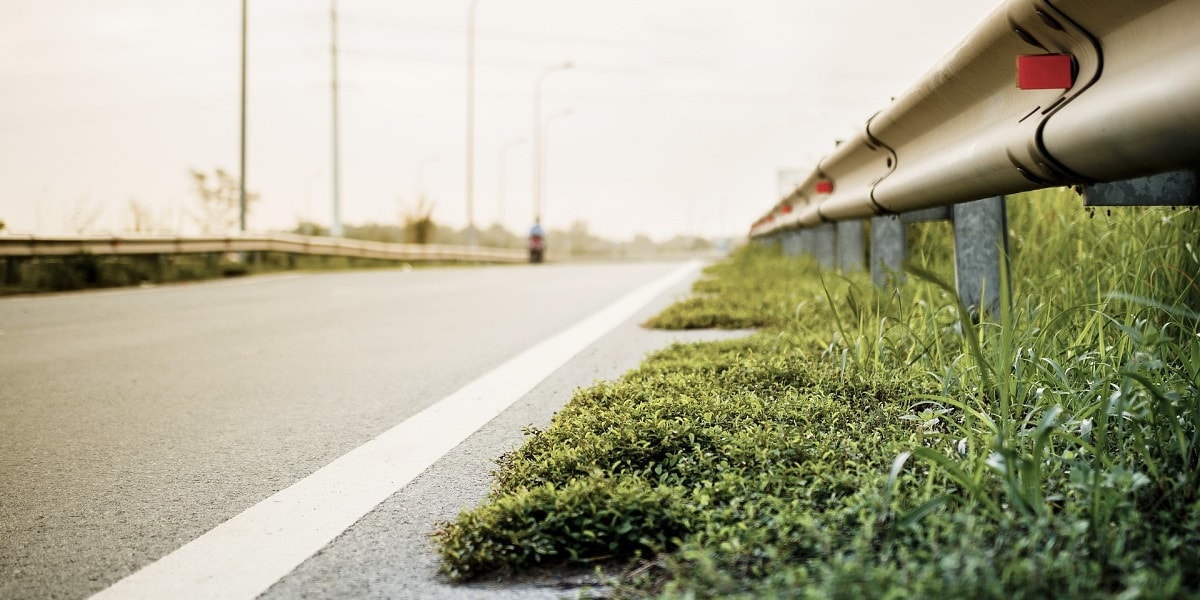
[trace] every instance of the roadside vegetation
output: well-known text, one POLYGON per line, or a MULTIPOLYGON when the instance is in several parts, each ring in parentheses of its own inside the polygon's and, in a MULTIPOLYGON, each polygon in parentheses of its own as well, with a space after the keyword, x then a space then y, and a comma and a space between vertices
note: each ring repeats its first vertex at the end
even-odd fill
POLYGON ((898 289, 876 291, 865 274, 836 275, 770 248, 750 247, 708 270, 691 297, 650 321, 655 327, 758 327, 759 333, 741 340, 674 346, 657 353, 619 380, 580 390, 545 430, 530 430, 525 445, 501 458, 493 490, 483 505, 441 525, 435 536, 448 578, 461 581, 547 567, 580 566, 602 569, 616 597, 717 598, 1179 598, 1200 596, 1200 212, 1159 208, 1089 212, 1069 190, 1053 190, 1010 198, 1012 291, 1001 312, 974 322, 953 294, 949 231, 937 223, 909 227, 912 268, 898 289))
MULTIPOLYGON (((203 254, 108 255, 84 253, 64 256, 0 256, 0 296, 185 282, 294 270, 338 270, 362 268, 412 268, 416 266, 442 266, 447 263, 418 262, 269 252, 231 253, 220 252, 203 254)), ((498 224, 472 231, 440 224, 434 220, 436 201, 423 194, 411 202, 398 198, 402 208, 396 223, 346 224, 342 234, 346 239, 390 243, 453 245, 525 250, 529 244, 526 231, 513 232, 498 224)), ((585 221, 577 221, 568 228, 547 231, 550 260, 629 260, 658 259, 716 252, 727 248, 728 240, 716 241, 693 235, 680 235, 658 242, 641 233, 628 240, 610 240, 592 233, 585 221)), ((210 172, 190 168, 188 175, 196 202, 185 211, 194 226, 202 235, 234 235, 239 230, 241 201, 239 178, 218 166, 210 172)), ((129 199, 123 233, 139 236, 181 236, 182 217, 171 219, 136 199, 129 199)), ((101 233, 94 228, 104 212, 104 204, 83 196, 73 204, 64 226, 76 235, 101 233)), ((309 236, 330 236, 329 228, 303 220, 290 233, 309 236)), ((247 191, 247 215, 259 204, 260 194, 247 191)), ((0 235, 7 235, 5 222, 0 220, 0 235)))
MULTIPOLYGON (((680 235, 657 242, 644 234, 636 234, 633 238, 621 240, 607 238, 591 231, 586 221, 576 221, 566 228, 551 228, 546 232, 548 248, 554 248, 558 257, 578 259, 654 259, 669 258, 707 252, 727 245, 728 240, 716 240, 690 235, 680 235)), ((457 228, 442 224, 433 219, 433 204, 421 197, 412 209, 405 209, 400 224, 372 223, 345 226, 344 234, 347 238, 388 243, 427 243, 453 245, 469 245, 471 238, 466 228, 457 228)), ((528 230, 511 230, 493 222, 490 226, 475 230, 475 240, 481 246, 491 248, 528 249, 528 230)), ((303 221, 292 231, 297 234, 324 236, 329 233, 326 227, 303 221)))
MULTIPOLYGON (((180 283, 290 271, 344 270, 370 268, 413 268, 414 265, 391 260, 329 256, 308 256, 274 252, 252 252, 243 257, 235 253, 216 253, 169 255, 109 255, 81 254, 58 257, 39 257, 16 262, 0 263, 0 296, 7 295, 180 283)), ((415 267, 429 264, 416 263, 415 267)))

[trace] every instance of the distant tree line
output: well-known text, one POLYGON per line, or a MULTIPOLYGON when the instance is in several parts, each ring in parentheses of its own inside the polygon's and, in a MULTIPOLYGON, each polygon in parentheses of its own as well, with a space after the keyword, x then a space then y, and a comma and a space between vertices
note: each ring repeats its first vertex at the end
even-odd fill
MULTIPOLYGON (((402 201, 399 219, 394 223, 372 223, 343 226, 344 238, 391 243, 467 245, 473 236, 479 246, 494 248, 525 249, 528 243, 527 231, 512 232, 497 224, 475 231, 472 237, 465 228, 458 229, 437 223, 433 217, 436 202, 423 194, 411 203, 402 201)), ((671 253, 703 252, 716 248, 714 241, 702 237, 681 235, 658 243, 643 233, 628 240, 612 240, 593 234, 585 221, 577 221, 565 229, 552 229, 547 232, 546 244, 550 252, 559 256, 635 258, 671 253)), ((228 234, 238 231, 240 209, 239 183, 236 176, 219 167, 207 172, 191 168, 188 172, 196 202, 186 213, 204 234, 228 234)), ((129 199, 125 230, 131 233, 150 234, 178 232, 178 227, 171 227, 161 215, 156 215, 149 206, 135 199, 129 199)), ((69 217, 70 228, 81 234, 92 229, 102 207, 85 198, 76 202, 69 217)), ((291 232, 304 235, 329 236, 328 226, 302 221, 291 232)), ((260 194, 247 191, 247 212, 259 202, 260 194)), ((0 230, 4 230, 4 222, 0 219, 0 230)))

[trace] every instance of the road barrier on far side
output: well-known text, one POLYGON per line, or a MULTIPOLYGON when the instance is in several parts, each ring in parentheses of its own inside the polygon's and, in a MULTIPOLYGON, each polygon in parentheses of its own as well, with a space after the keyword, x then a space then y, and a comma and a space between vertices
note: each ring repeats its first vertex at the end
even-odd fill
POLYGON ((48 257, 86 254, 95 255, 198 254, 211 253, 274 252, 290 254, 420 262, 517 263, 528 261, 527 251, 444 245, 404 244, 282 234, 242 236, 176 237, 134 236, 123 237, 103 236, 44 237, 25 235, 0 235, 0 257, 48 257))
POLYGON ((523 263, 529 259, 525 250, 485 248, 444 245, 400 244, 282 234, 268 235, 187 237, 125 236, 78 236, 46 237, 26 235, 0 235, 0 285, 10 292, 60 290, 129 285, 151 282, 199 279, 243 274, 255 270, 293 269, 300 265, 302 257, 309 257, 320 266, 328 266, 331 261, 353 265, 392 263, 523 263))

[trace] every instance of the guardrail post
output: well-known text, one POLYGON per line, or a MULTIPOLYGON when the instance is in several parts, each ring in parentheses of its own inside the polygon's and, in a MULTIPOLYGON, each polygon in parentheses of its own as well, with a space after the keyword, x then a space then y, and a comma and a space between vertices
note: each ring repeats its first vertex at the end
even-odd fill
POLYGON ((165 281, 168 274, 171 273, 171 256, 164 253, 159 253, 154 255, 154 270, 157 283, 165 281))
POLYGON ((20 257, 14 256, 7 256, 5 259, 4 285, 14 286, 19 284, 21 279, 21 261, 20 257))
POLYGON ((764 248, 775 248, 778 242, 777 235, 773 234, 766 235, 756 238, 755 241, 758 245, 764 248))
POLYGON ((837 222, 836 226, 837 230, 837 252, 838 268, 844 272, 858 271, 863 269, 865 258, 865 251, 863 222, 858 220, 837 222))
POLYGON ((835 267, 836 253, 836 244, 837 230, 833 224, 826 224, 813 229, 813 254, 821 268, 826 269, 835 267))
POLYGON ((799 231, 799 243, 802 254, 808 256, 815 256, 816 242, 815 232, 810 229, 803 229, 799 231))
POLYGON ((1085 187, 1084 198, 1084 206, 1200 206, 1200 183, 1196 172, 1188 171, 1177 171, 1128 180, 1090 185, 1085 187))
POLYGON ((890 277, 893 283, 902 283, 905 279, 902 266, 907 258, 907 224, 935 221, 948 221, 952 219, 950 207, 935 207, 896 215, 876 217, 871 220, 871 266, 872 280, 878 287, 885 287, 890 277))
POLYGON ((985 308, 994 314, 1000 309, 1001 261, 1001 251, 1008 255, 1008 241, 1005 197, 999 196, 952 206, 952 217, 954 236, 956 285, 960 299, 976 316, 985 308))
POLYGON ((907 224, 937 221, 948 221, 952 219, 951 207, 934 207, 903 213, 900 217, 903 223, 907 224))
POLYGON ((785 256, 794 257, 800 257, 803 253, 803 249, 801 243, 800 235, 798 231, 791 231, 781 234, 782 242, 782 250, 785 256))
POLYGON ((220 267, 221 253, 217 252, 209 252, 204 254, 205 269, 208 276, 214 276, 220 272, 220 267))
POLYGON ((907 239, 905 223, 898 216, 878 216, 871 219, 871 274, 873 283, 878 287, 886 287, 890 282, 899 283, 904 282, 903 265, 906 258, 907 239))

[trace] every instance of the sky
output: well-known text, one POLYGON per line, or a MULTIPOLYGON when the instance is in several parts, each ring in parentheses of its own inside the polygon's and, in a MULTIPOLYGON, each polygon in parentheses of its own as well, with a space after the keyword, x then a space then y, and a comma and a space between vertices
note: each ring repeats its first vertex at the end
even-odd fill
MULTIPOLYGON (((643 234, 662 240, 676 235, 739 236, 778 199, 778 171, 808 168, 916 82, 1000 4, 998 0, 838 0, 480 0, 476 10, 474 223, 525 231, 533 221, 533 138, 535 84, 548 67, 570 61, 575 67, 546 74, 541 96, 545 146, 544 223, 553 229, 585 221, 592 232, 620 240, 643 234)), ((0 0, 6 11, 0 25, 0 217, 10 233, 117 233, 131 228, 135 202, 161 233, 195 234, 197 206, 190 170, 238 172, 242 0, 0 0)), ((434 202, 434 221, 459 228, 466 224, 467 0, 340 0, 337 4, 341 217, 344 224, 397 223, 421 195, 434 202)), ((288 231, 304 220, 329 225, 333 213, 330 27, 330 0, 248 0, 248 84, 247 187, 260 196, 247 219, 249 231, 288 231)))

